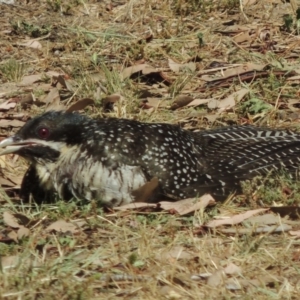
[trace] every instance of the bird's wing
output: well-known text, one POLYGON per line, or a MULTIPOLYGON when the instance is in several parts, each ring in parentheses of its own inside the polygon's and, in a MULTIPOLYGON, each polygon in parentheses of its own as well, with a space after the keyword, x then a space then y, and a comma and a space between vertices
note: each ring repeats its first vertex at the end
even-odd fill
POLYGON ((198 136, 208 140, 213 138, 214 139, 219 139, 223 140, 234 139, 250 138, 271 137, 273 136, 276 137, 296 135, 298 134, 290 130, 283 130, 273 129, 261 127, 257 127, 250 125, 245 125, 239 126, 230 126, 213 129, 196 132, 198 136))
POLYGON ((208 175, 208 178, 223 180, 225 182, 237 181, 252 178, 257 175, 263 175, 274 170, 284 169, 291 172, 297 170, 300 165, 300 135, 293 134, 289 136, 274 136, 255 138, 225 140, 213 140, 206 148, 209 157, 209 165, 206 171, 208 175))

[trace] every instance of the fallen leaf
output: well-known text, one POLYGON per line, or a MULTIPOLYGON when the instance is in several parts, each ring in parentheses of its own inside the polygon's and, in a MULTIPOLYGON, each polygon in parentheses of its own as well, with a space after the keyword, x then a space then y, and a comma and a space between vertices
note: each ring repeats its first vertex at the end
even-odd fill
POLYGON ((233 77, 238 76, 251 71, 260 71, 264 69, 266 65, 262 64, 258 64, 252 63, 248 63, 231 67, 224 70, 224 68, 217 68, 216 71, 221 71, 219 76, 203 75, 201 76, 201 80, 203 80, 209 82, 218 81, 223 79, 227 79, 229 77, 233 77))
POLYGON ((234 36, 233 39, 236 43, 240 43, 247 42, 251 41, 251 37, 249 33, 249 31, 245 32, 244 32, 237 34, 239 35, 234 36))
POLYGON ((266 225, 277 224, 281 222, 281 218, 277 215, 270 213, 269 214, 265 214, 257 216, 253 216, 247 219, 247 223, 255 224, 260 226, 262 225, 266 225))
POLYGON ((66 76, 59 74, 61 75, 55 76, 52 78, 58 82, 55 84, 55 85, 59 90, 59 86, 57 86, 57 84, 58 83, 65 89, 69 91, 74 92, 74 90, 73 86, 70 81, 66 79, 66 76))
POLYGON ((289 231, 289 234, 298 238, 300 238, 300 230, 295 230, 297 231, 289 231))
POLYGON ((20 260, 19 256, 15 255, 13 256, 1 256, 1 268, 5 269, 4 270, 13 268, 17 266, 20 262, 20 260))
POLYGON ((78 232, 78 227, 73 224, 69 222, 67 222, 63 220, 59 220, 49 225, 46 229, 46 231, 50 231, 63 232, 63 233, 68 232, 74 233, 78 232))
POLYGON ((156 259, 157 259, 160 261, 168 261, 172 263, 177 260, 183 259, 190 260, 198 256, 196 254, 186 250, 184 247, 180 246, 175 246, 170 249, 166 250, 162 250, 162 252, 155 255, 156 259))
POLYGON ((23 226, 19 228, 17 232, 17 234, 18 240, 22 239, 24 237, 28 237, 30 234, 30 230, 27 228, 23 226))
POLYGON ((169 299, 182 299, 184 295, 180 294, 179 289, 174 288, 176 287, 171 287, 166 285, 160 288, 160 293, 164 298, 169 299))
POLYGON ((244 88, 240 90, 231 94, 231 95, 224 99, 219 102, 218 106, 219 112, 225 111, 230 109, 234 107, 237 103, 241 101, 241 99, 250 91, 246 88, 244 88))
POLYGON ((238 282, 236 278, 230 278, 225 281, 225 285, 226 289, 235 291, 237 290, 241 290, 242 288, 242 286, 239 281, 238 282))
POLYGON ((71 105, 65 110, 68 112, 72 112, 81 110, 85 108, 90 105, 92 105, 94 104, 94 100, 90 98, 84 98, 80 100, 79 100, 71 105))
POLYGON ((152 203, 148 203, 136 202, 135 203, 131 203, 116 207, 114 207, 114 210, 120 211, 124 211, 133 209, 146 208, 153 208, 157 207, 157 204, 152 203))
POLYGON ((14 120, 1 119, 0 122, 0 128, 18 127, 22 127, 25 123, 25 122, 14 119, 14 120))
POLYGON ((242 272, 241 268, 233 263, 230 263, 225 267, 224 272, 229 275, 239 274, 243 273, 242 272))
POLYGON ((46 103, 46 111, 56 110, 55 111, 65 110, 65 106, 64 105, 60 103, 60 96, 59 92, 57 88, 52 88, 50 91, 42 101, 45 103, 46 103))
POLYGON ((212 287, 216 287, 221 285, 224 281, 226 277, 224 270, 218 270, 212 274, 207 280, 207 285, 208 285, 212 287))
POLYGON ((114 106, 116 103, 121 101, 123 97, 119 94, 113 94, 104 98, 102 101, 103 108, 107 111, 112 111, 114 108, 114 106))
POLYGON ((183 107, 187 105, 191 102, 193 101, 193 97, 185 95, 180 95, 176 97, 173 102, 171 106, 172 111, 173 110, 183 107))
POLYGON ((219 107, 220 101, 215 99, 210 99, 207 105, 208 108, 211 109, 215 109, 219 107))
POLYGON ((206 118, 208 122, 213 123, 217 120, 220 115, 218 114, 208 114, 204 116, 205 120, 206 118))
POLYGON ((144 100, 141 105, 143 107, 141 108, 148 109, 153 107, 155 108, 162 107, 166 107, 167 105, 162 99, 162 98, 147 97, 145 102, 144 100))
POLYGON ((6 101, 0 104, 0 110, 5 111, 15 107, 16 106, 16 102, 12 102, 9 100, 6 101))
POLYGON ((222 228, 218 230, 221 232, 227 234, 240 234, 265 233, 275 233, 286 232, 292 229, 292 226, 291 226, 287 224, 283 224, 278 226, 276 225, 272 226, 268 226, 249 228, 222 228))
POLYGON ((43 76, 42 74, 32 74, 34 75, 29 75, 23 76, 22 80, 21 81, 18 85, 21 86, 27 86, 31 85, 36 82, 41 81, 43 76))
POLYGON ((6 210, 3 214, 3 220, 5 224, 13 228, 20 228, 22 225, 19 224, 17 219, 14 215, 7 211, 6 210))
POLYGON ((0 178, 0 186, 3 187, 3 186, 10 187, 15 187, 16 185, 15 183, 11 182, 12 181, 5 179, 7 178, 0 178))
POLYGON ((40 42, 36 40, 28 40, 27 42, 23 43, 18 43, 18 45, 27 47, 36 49, 40 49, 38 50, 42 49, 42 46, 40 42))
POLYGON ((173 210, 177 212, 178 214, 183 215, 188 214, 197 210, 204 209, 209 205, 211 205, 210 206, 215 204, 215 201, 211 195, 207 194, 206 194, 199 198, 190 198, 173 202, 163 201, 159 202, 160 206, 165 210, 173 210))
POLYGON ((18 235, 17 234, 14 230, 10 232, 6 235, 15 242, 18 243, 18 235))
POLYGON ((259 0, 242 0, 243 5, 245 6, 249 6, 254 4, 259 0))
POLYGON ((194 107, 202 105, 207 103, 213 99, 195 99, 188 104, 186 105, 189 107, 194 107))
POLYGON ((173 72, 178 73, 181 71, 188 70, 192 72, 195 72, 196 70, 196 64, 193 62, 185 63, 183 64, 177 63, 171 59, 168 59, 168 63, 170 68, 173 72))
POLYGON ((235 225, 240 223, 256 214, 267 211, 269 210, 265 208, 260 208, 262 209, 251 210, 244 213, 232 216, 225 219, 214 220, 209 222, 206 226, 212 228, 213 228, 224 225, 235 225))
POLYGON ((135 65, 125 68, 122 72, 122 78, 124 79, 128 78, 133 74, 137 73, 138 72, 142 72, 143 75, 155 72, 158 72, 158 70, 147 64, 138 64, 140 65, 135 65))

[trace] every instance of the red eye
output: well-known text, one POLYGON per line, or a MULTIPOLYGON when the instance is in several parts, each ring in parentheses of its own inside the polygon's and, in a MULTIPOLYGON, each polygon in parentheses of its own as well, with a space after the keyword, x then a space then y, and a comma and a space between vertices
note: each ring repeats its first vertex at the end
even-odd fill
POLYGON ((45 128, 43 127, 38 129, 38 133, 39 137, 43 139, 47 139, 49 136, 50 132, 48 128, 45 128))

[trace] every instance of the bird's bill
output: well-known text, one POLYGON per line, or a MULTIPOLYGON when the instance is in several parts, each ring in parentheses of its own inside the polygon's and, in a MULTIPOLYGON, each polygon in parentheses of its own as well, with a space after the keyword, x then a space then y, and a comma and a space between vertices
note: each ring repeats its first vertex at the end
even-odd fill
POLYGON ((12 136, 1 141, 0 144, 0 156, 2 155, 14 153, 18 152, 21 149, 25 147, 28 147, 37 145, 37 142, 33 140, 28 140, 24 141, 19 139, 14 136, 12 136))

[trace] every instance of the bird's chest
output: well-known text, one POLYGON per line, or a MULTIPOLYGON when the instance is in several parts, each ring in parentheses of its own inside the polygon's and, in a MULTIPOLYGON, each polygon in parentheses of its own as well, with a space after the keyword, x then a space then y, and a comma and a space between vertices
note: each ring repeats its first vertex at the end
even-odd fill
POLYGON ((126 165, 112 161, 107 164, 107 159, 103 160, 90 155, 86 152, 78 151, 75 148, 61 153, 59 159, 54 163, 40 164, 36 167, 38 175, 45 189, 54 189, 62 199, 67 199, 73 197, 80 199, 91 200, 95 199, 106 205, 115 206, 132 202, 136 200, 132 194, 132 192, 144 185, 147 181, 140 167, 126 165))

